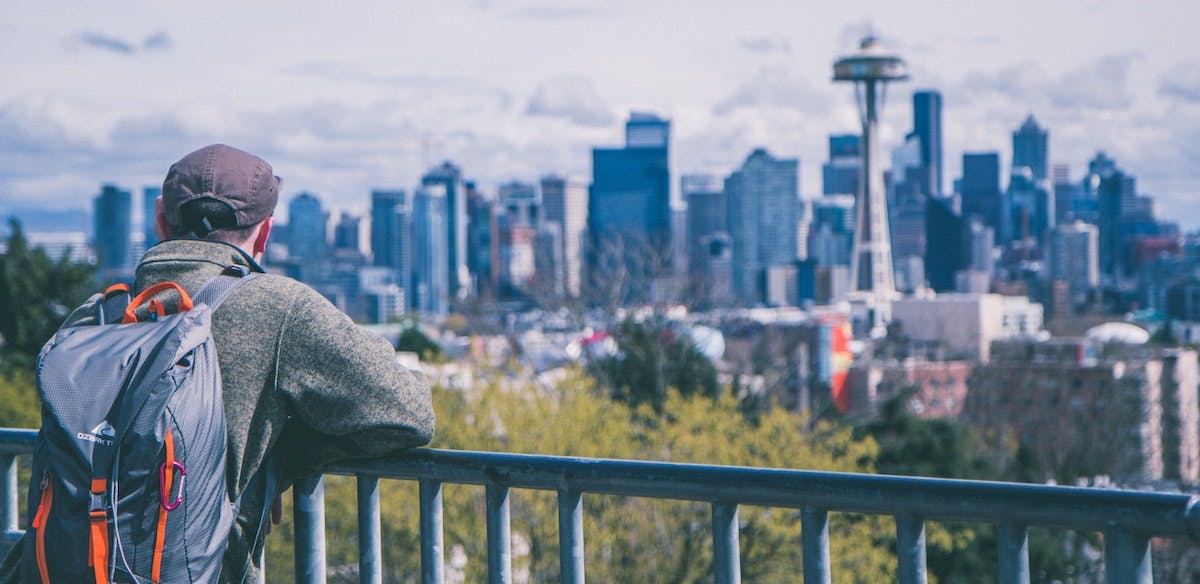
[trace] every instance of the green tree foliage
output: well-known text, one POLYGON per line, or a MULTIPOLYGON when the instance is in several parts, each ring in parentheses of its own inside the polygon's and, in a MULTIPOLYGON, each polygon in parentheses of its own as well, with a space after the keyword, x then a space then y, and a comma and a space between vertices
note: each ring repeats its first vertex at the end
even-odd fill
MULTIPOLYGON (((668 391, 661 416, 647 404, 635 409, 599 394, 589 377, 577 371, 552 388, 511 388, 498 383, 481 385, 466 391, 435 389, 435 405, 439 418, 435 447, 444 448, 858 472, 869 472, 877 449, 872 439, 856 440, 848 429, 821 423, 808 433, 805 418, 779 409, 763 414, 752 424, 739 414, 735 399, 730 394, 715 400, 668 391)), ((583 501, 588 582, 703 582, 711 577, 711 518, 708 504, 586 494, 583 501)), ((748 582, 794 582, 801 571, 800 516, 796 509, 744 507, 740 508, 742 572, 748 582)), ((510 497, 514 573, 524 582, 556 582, 559 574, 556 494, 552 492, 513 490, 510 497)), ((881 582, 895 579, 895 561, 890 542, 893 525, 884 518, 833 514, 830 523, 834 582, 881 582)), ((479 487, 447 484, 444 488, 445 553, 447 574, 472 583, 486 580, 485 490, 479 487)), ((419 539, 417 489, 413 482, 384 480, 381 484, 383 515, 385 582, 419 582, 419 539)), ((353 479, 326 476, 330 582, 357 582, 354 566, 357 557, 353 479)), ((291 581, 290 527, 285 525, 269 538, 268 576, 271 582, 291 581)))
POLYGON ((83 302, 93 290, 93 266, 71 262, 66 254, 58 260, 51 259, 42 248, 31 248, 19 222, 14 219, 10 221, 10 233, 5 254, 0 255, 0 335, 3 343, 0 354, 8 366, 31 368, 41 347, 52 335, 71 310, 83 302))
POLYGON ((401 351, 415 353, 423 360, 429 360, 442 355, 442 350, 440 346, 421 331, 416 322, 410 321, 400 334, 396 344, 396 350, 401 351))
POLYGON ((37 395, 34 376, 30 371, 14 367, 4 371, 0 371, 0 427, 11 428, 40 428, 40 401, 37 395))
MULTIPOLYGON (((906 406, 913 393, 909 389, 883 404, 879 417, 856 427, 855 434, 858 438, 870 438, 877 442, 879 450, 874 464, 879 473, 913 476, 1028 482, 1038 482, 1040 464, 1032 450, 1021 444, 1006 469, 996 469, 990 461, 996 458, 990 451, 1002 446, 985 446, 968 427, 950 420, 923 420, 910 415, 906 406)), ((928 570, 941 582, 977 581, 979 574, 994 573, 998 562, 995 527, 988 525, 947 523, 929 525, 928 536, 931 543, 927 553, 928 570)), ((1089 569, 1083 551, 1085 544, 1098 548, 1095 535, 1074 533, 1059 529, 1037 528, 1029 531, 1030 574, 1035 582, 1071 581, 1089 569)))
POLYGON ((695 346, 689 339, 668 328, 660 321, 653 319, 640 322, 628 319, 621 323, 613 333, 618 349, 617 354, 594 361, 591 368, 593 374, 608 387, 613 398, 636 407, 646 403, 661 413, 668 396, 668 388, 673 388, 685 396, 702 395, 715 398, 720 393, 715 367, 695 346))

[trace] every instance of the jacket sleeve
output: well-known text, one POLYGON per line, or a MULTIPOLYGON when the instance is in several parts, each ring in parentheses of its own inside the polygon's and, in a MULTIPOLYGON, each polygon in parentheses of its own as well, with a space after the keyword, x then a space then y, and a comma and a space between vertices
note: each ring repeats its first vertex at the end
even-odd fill
POLYGON ((397 361, 394 348, 383 338, 360 328, 319 294, 310 291, 295 298, 280 329, 277 360, 276 392, 287 403, 290 419, 285 449, 292 452, 303 449, 304 466, 317 466, 340 459, 375 456, 427 444, 433 437, 434 420, 429 383, 422 374, 404 368, 397 361))

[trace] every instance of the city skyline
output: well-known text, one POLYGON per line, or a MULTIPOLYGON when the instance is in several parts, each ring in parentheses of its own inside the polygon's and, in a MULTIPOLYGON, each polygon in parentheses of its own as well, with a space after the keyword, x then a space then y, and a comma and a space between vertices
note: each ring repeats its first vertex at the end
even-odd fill
POLYGON ((1105 150, 1139 178, 1139 186, 1188 229, 1200 227, 1200 213, 1190 205, 1200 174, 1200 66, 1189 60, 1185 1, 1147 11, 1117 3, 1079 2, 1024 11, 1010 7, 892 7, 880 4, 841 13, 768 2, 749 10, 728 3, 696 7, 681 31, 660 25, 681 7, 669 2, 653 6, 460 3, 408 9, 368 3, 349 9, 313 5, 294 17, 278 5, 242 7, 239 22, 272 21, 272 31, 230 22, 219 7, 191 7, 180 17, 153 3, 132 2, 104 11, 81 5, 51 20, 34 5, 17 6, 1 29, 0 58, 13 81, 0 88, 0 207, 85 208, 101 182, 137 189, 160 181, 162 170, 181 154, 208 142, 225 141, 268 156, 285 178, 287 193, 315 192, 335 208, 365 212, 367 195, 373 188, 410 188, 428 168, 444 159, 455 161, 488 192, 509 179, 532 180, 546 173, 590 176, 590 147, 619 144, 619 126, 631 110, 650 110, 672 120, 672 191, 683 173, 732 171, 755 146, 801 161, 802 195, 817 196, 828 135, 854 132, 857 125, 848 92, 829 81, 828 59, 852 49, 859 36, 872 28, 912 63, 913 81, 890 97, 881 129, 884 153, 901 144, 911 119, 910 90, 937 89, 944 95, 944 190, 960 173, 960 153, 996 150, 1010 164, 1009 134, 1031 113, 1050 131, 1051 162, 1069 164, 1076 179, 1097 150, 1105 150), (207 80, 202 91, 190 91, 198 74, 207 80), (382 34, 389 26, 412 34, 382 34))

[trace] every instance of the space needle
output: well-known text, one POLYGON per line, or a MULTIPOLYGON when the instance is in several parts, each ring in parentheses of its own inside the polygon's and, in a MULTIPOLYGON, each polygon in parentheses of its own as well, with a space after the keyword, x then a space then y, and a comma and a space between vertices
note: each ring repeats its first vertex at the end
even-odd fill
POLYGON ((851 262, 851 292, 847 295, 851 303, 863 305, 867 310, 867 324, 873 336, 882 336, 891 317, 891 303, 898 295, 895 285, 887 207, 879 155, 878 118, 888 82, 908 80, 908 65, 897 55, 888 53, 877 38, 869 36, 862 40, 858 52, 835 60, 833 81, 853 82, 862 126, 861 146, 861 167, 856 196, 855 228, 851 262))

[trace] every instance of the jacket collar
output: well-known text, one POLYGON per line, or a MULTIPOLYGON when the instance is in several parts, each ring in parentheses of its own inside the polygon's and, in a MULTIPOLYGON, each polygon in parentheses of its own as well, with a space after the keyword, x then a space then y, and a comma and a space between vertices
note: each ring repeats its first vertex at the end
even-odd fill
POLYGON ((239 247, 224 242, 216 241, 188 239, 173 239, 160 242, 149 249, 138 264, 139 269, 145 265, 162 262, 200 262, 211 263, 223 268, 234 264, 244 266, 255 272, 265 272, 262 266, 255 261, 249 254, 239 247))

